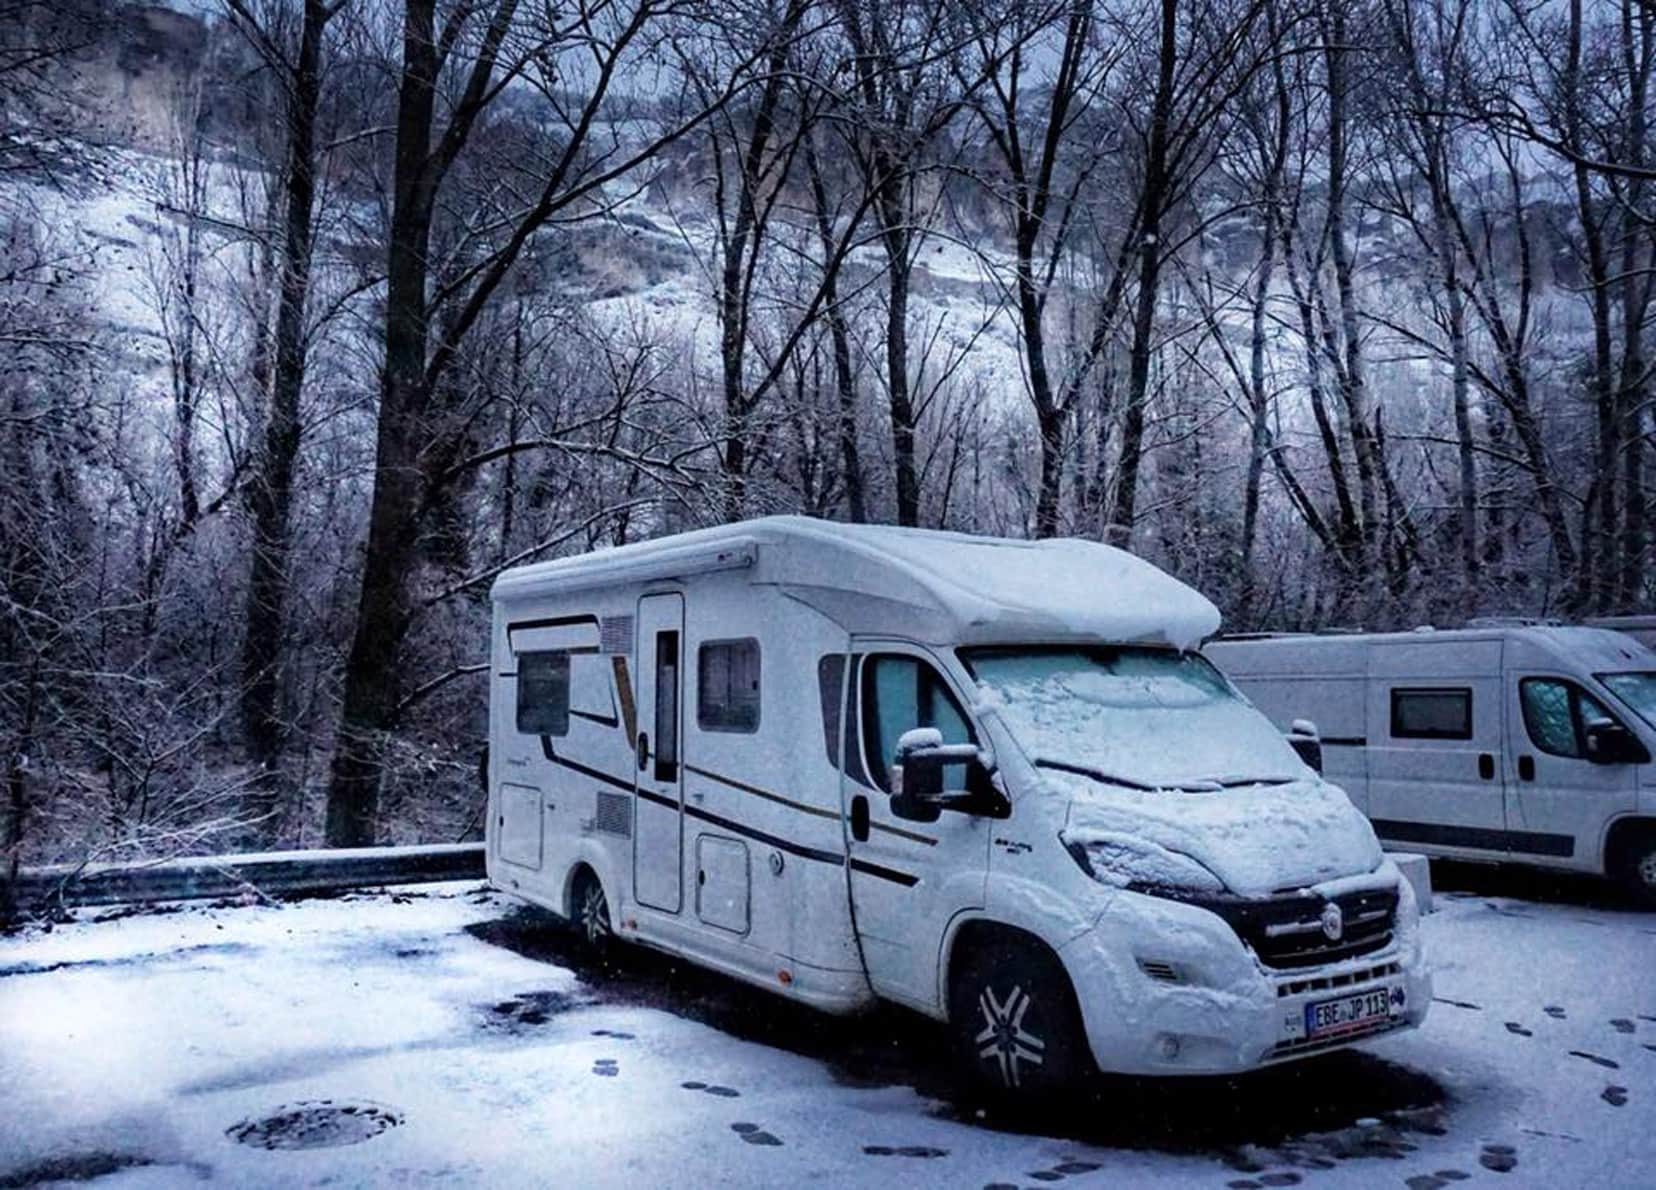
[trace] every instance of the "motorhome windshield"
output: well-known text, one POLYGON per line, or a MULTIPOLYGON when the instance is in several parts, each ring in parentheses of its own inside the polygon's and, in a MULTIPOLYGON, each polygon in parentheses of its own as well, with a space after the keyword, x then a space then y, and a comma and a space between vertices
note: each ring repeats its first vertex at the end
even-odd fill
POLYGON ((1651 726, 1656 726, 1656 672, 1621 672, 1617 673, 1604 673, 1596 675, 1607 688, 1651 726))
POLYGON ((1134 646, 1058 646, 1050 647, 981 647, 959 651, 987 702, 995 706, 1024 749, 1037 764, 1094 777, 1102 783, 1141 789, 1207 789, 1304 778, 1307 772, 1291 748, 1265 717, 1241 699, 1212 665, 1197 654, 1134 646))

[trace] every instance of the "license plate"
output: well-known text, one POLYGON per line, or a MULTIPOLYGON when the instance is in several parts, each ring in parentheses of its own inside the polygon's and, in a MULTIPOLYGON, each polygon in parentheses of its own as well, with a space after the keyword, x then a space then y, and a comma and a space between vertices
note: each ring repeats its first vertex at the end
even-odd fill
POLYGON ((1390 988, 1378 988, 1373 990, 1305 1005, 1305 1029, 1307 1039, 1323 1038, 1359 1031, 1390 1018, 1394 998, 1390 988))

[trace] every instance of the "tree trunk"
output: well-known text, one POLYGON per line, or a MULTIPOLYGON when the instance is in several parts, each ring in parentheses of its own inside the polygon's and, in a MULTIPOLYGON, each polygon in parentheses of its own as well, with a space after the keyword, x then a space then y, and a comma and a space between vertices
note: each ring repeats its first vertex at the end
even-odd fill
POLYGON ((1140 203, 1142 218, 1136 305, 1129 359, 1129 373, 1115 492, 1107 540, 1123 549, 1130 546, 1134 529, 1145 423, 1145 412, 1161 267, 1165 258, 1160 238, 1170 195, 1169 141, 1177 58, 1178 0, 1161 0, 1157 79, 1145 156, 1143 191, 1140 203))
POLYGON ((305 0, 299 52, 289 84, 287 191, 274 348, 275 364, 260 461, 250 492, 253 533, 242 659, 243 686, 241 709, 251 757, 260 767, 273 767, 281 751, 285 730, 280 708, 283 617, 287 594, 293 478, 300 440, 299 410, 306 366, 305 315, 310 279, 316 177, 315 132, 320 89, 322 37, 330 12, 323 0, 305 0))
POLYGON ((398 650, 409 623, 407 579, 414 566, 422 500, 418 431, 426 395, 428 249, 434 188, 428 173, 438 63, 433 33, 433 0, 408 0, 405 8, 403 73, 399 90, 384 330, 384 353, 376 444, 374 487, 356 623, 346 667, 340 721, 331 768, 325 834, 330 847, 366 846, 374 843, 384 735, 393 726, 399 698, 398 650))

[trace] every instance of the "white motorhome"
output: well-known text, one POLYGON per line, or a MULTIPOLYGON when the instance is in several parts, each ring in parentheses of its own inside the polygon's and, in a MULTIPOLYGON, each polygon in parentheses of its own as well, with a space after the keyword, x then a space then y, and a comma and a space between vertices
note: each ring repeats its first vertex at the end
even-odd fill
POLYGON ((1619 879, 1647 904, 1656 902, 1656 654, 1623 633, 1601 628, 1531 625, 1377 634, 1290 635, 1213 641, 1203 650, 1267 716, 1285 727, 1297 719, 1313 720, 1320 736, 1326 775, 1346 790, 1384 840, 1445 858, 1517 862, 1603 874, 1619 879))
POLYGON ((788 518, 762 519, 509 571, 494 584, 487 866, 492 883, 575 921, 595 945, 617 937, 659 948, 832 1013, 855 1012, 881 997, 950 1023, 963 1063, 991 1091, 1042 1095, 1088 1069, 1161 1074, 1232 1072, 1328 1049, 1422 1021, 1430 999, 1413 893, 1346 797, 1307 769, 1279 734, 1193 649, 1219 622, 1208 600, 1132 555, 1084 541, 1015 541, 788 518))

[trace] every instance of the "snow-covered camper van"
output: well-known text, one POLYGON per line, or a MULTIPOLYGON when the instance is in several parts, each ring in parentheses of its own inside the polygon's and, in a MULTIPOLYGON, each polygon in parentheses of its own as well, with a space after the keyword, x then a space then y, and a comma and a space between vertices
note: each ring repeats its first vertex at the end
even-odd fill
POLYGON ((1219 620, 1204 597, 1127 553, 1082 541, 1016 541, 771 517, 518 569, 494 584, 487 864, 491 882, 574 920, 595 944, 618 938, 660 948, 829 1012, 853 1012, 882 997, 950 1023, 964 1063, 992 1090, 1035 1095, 1067 1082, 1093 1062, 1108 1070, 1163 1074, 1235 1071, 1320 1051, 1421 1021, 1430 1000, 1413 894, 1346 796, 1317 777, 1194 648, 1219 620))
POLYGON ((1656 654, 1625 633, 1601 628, 1531 625, 1377 634, 1290 635, 1211 642, 1204 651, 1261 710, 1285 728, 1295 719, 1312 719, 1321 737, 1325 770, 1368 815, 1380 837, 1440 857, 1518 862, 1604 874, 1623 880, 1636 896, 1656 906, 1656 654))

